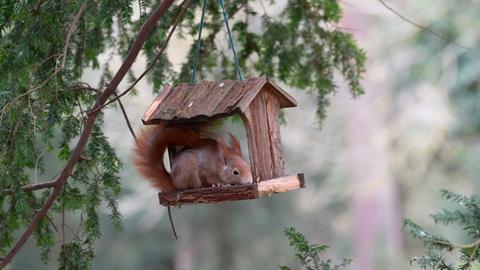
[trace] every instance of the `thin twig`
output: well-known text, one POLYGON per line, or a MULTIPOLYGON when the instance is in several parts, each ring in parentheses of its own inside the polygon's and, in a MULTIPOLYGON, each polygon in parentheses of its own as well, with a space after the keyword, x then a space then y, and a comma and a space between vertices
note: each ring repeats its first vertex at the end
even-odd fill
POLYGON ((16 97, 11 103, 22 98, 23 97, 30 94, 35 91, 41 88, 51 80, 56 74, 60 70, 54 70, 43 82, 27 91, 16 97))
POLYGON ((50 225, 54 228, 55 232, 58 232, 58 229, 53 220, 48 216, 44 217, 46 218, 50 225))
POLYGON ((72 35, 76 30, 80 21, 80 20, 83 15, 85 11, 87 6, 86 2, 84 2, 74 17, 70 26, 67 33, 66 38, 64 42, 64 47, 62 60, 61 64, 59 68, 61 71, 65 67, 68 51, 69 43, 70 45, 70 40, 72 35))
POLYGON ((41 0, 32 11, 33 13, 37 13, 45 1, 46 3, 46 0, 41 0))
POLYGON ((72 228, 67 224, 65 224, 65 227, 69 230, 71 230, 69 231, 73 234, 75 234, 75 231, 72 229, 74 228, 72 228))
MULTIPOLYGON (((116 99, 118 102, 127 125, 134 139, 136 140, 136 136, 129 119, 125 109, 122 102, 121 103, 121 99, 116 99)), ((87 90, 98 93, 98 89, 96 89, 92 87, 87 83, 83 83, 86 85, 82 85, 78 84, 73 86, 72 88, 76 90, 87 90)), ((77 101, 83 116, 83 111, 80 105, 80 103, 77 99, 77 101)), ((118 95, 115 91, 114 93, 115 97, 118 97, 118 95)))
POLYGON ((170 223, 172 231, 174 236, 177 241, 179 240, 176 231, 173 221, 172 217, 171 210, 170 206, 167 206, 167 210, 170 223))
POLYGON ((13 156, 14 152, 13 150, 15 143, 16 134, 21 122, 22 121, 16 121, 16 123, 12 133, 10 133, 8 143, 9 141, 8 152, 7 160, 10 162, 13 160, 13 156))
POLYGON ((80 215, 80 220, 77 228, 75 232, 74 231, 74 235, 78 235, 80 233, 80 229, 82 229, 82 225, 84 221, 84 208, 82 208, 80 215))
POLYGON ((53 181, 46 182, 30 185, 22 188, 22 191, 28 192, 31 191, 35 191, 40 189, 51 188, 56 186, 57 185, 57 181, 55 180, 53 181))
MULTIPOLYGON (((86 90, 94 92, 98 95, 99 93, 98 89, 96 89, 92 87, 87 83, 85 82, 80 82, 82 83, 73 84, 75 85, 71 86, 71 89, 76 91, 81 90, 86 90)), ((83 108, 82 107, 80 100, 78 96, 76 96, 76 101, 80 111, 80 113, 82 117, 86 117, 86 114, 83 108)))
POLYGON ((76 91, 81 90, 87 90, 92 92, 96 92, 98 95, 99 90, 90 86, 88 83, 83 82, 81 83, 77 83, 71 86, 71 89, 76 91))
MULTIPOLYGON (((71 36, 76 29, 80 20, 84 13, 86 9, 86 2, 80 8, 73 20, 67 33, 66 39, 64 43, 63 59, 60 66, 53 71, 43 82, 18 96, 8 103, 2 108, 2 112, 0 114, 0 125, 2 120, 3 115, 6 111, 6 109, 16 101, 32 93, 46 85, 52 78, 56 77, 56 75, 64 69, 69 45, 71 36)), ((43 61, 47 61, 52 56, 50 56, 43 61)))
POLYGON ((79 107, 81 117, 84 118, 86 117, 85 112, 82 107, 81 104, 81 103, 78 97, 76 97, 77 106, 79 107))
POLYGON ((46 152, 47 151, 43 151, 43 152, 39 154, 36 160, 34 170, 34 182, 36 185, 38 177, 38 173, 37 172, 39 163, 42 157, 43 157, 46 152))
POLYGON ((159 58, 165 50, 168 44, 170 39, 179 23, 181 18, 190 5, 192 0, 185 0, 182 4, 183 8, 178 14, 167 37, 158 53, 155 56, 150 64, 145 70, 127 89, 117 96, 109 101, 105 104, 88 113, 89 114, 95 113, 100 110, 119 99, 133 89, 138 82, 153 68, 159 58))
POLYGON ((33 137, 36 137, 36 131, 35 133, 36 125, 36 116, 34 112, 32 104, 31 99, 32 98, 28 97, 28 104, 30 111, 32 119, 33 128, 32 129, 33 137))
MULTIPOLYGON (((52 181, 35 184, 29 185, 21 188, 21 190, 27 192, 43 189, 55 187, 57 185, 57 181, 55 180, 56 181, 52 181)), ((14 193, 14 191, 9 189, 8 190, 4 190, 3 193, 8 195, 14 193)))
POLYGON ((479 247, 478 243, 477 246, 476 244, 472 252, 469 257, 468 261, 467 262, 469 266, 470 266, 473 261, 473 258, 477 252, 477 251, 479 247))
POLYGON ((4 106, 0 114, 0 124, 1 124, 3 117, 4 114, 9 106, 10 106, 15 102, 26 96, 41 88, 47 83, 55 76, 58 71, 59 70, 54 70, 52 74, 50 74, 48 78, 41 83, 40 84, 16 97, 11 101, 4 106))
POLYGON ((480 239, 479 239, 474 242, 469 244, 458 244, 452 243, 448 241, 437 240, 433 241, 433 243, 442 245, 449 246, 453 248, 460 249, 474 248, 480 246, 480 239))
POLYGON ((67 255, 65 241, 65 204, 66 203, 62 202, 62 213, 61 220, 62 224, 61 228, 62 232, 62 244, 63 252, 64 257, 67 257, 67 255))
POLYGON ((264 12, 264 16, 265 15, 269 17, 269 15, 268 15, 266 7, 263 1, 264 0, 259 0, 259 2, 264 12))
POLYGON ((467 50, 472 49, 469 47, 467 47, 461 44, 454 40, 448 39, 440 34, 429 28, 421 25, 407 18, 396 10, 394 9, 390 6, 383 0, 378 0, 381 4, 397 16, 406 22, 422 30, 430 33, 447 42, 451 42, 457 46, 467 50))
MULTIPOLYGON (((30 224, 25 230, 13 247, 0 263, 0 269, 4 268, 8 265, 25 243, 33 232, 39 223, 47 214, 50 208, 57 199, 71 174, 76 164, 80 159, 82 153, 88 141, 99 113, 93 113, 88 116, 84 122, 84 127, 76 146, 66 164, 58 176, 54 189, 43 206, 36 214, 30 224)), ((115 75, 102 94, 98 97, 96 102, 92 108, 97 108, 102 106, 115 91, 119 84, 125 76, 137 57, 145 41, 156 26, 157 21, 162 17, 174 1, 172 0, 163 0, 152 13, 142 26, 137 37, 131 47, 127 56, 115 75)))
POLYGON ((54 57, 56 57, 59 55, 52 54, 40 62, 34 65, 33 68, 36 69, 37 69, 47 62, 49 60, 54 57))
POLYGON ((130 121, 127 114, 122 102, 121 101, 120 97, 119 99, 117 93, 114 93, 115 97, 116 97, 123 115, 125 119, 127 125, 135 141, 136 139, 136 135, 133 129, 130 121))

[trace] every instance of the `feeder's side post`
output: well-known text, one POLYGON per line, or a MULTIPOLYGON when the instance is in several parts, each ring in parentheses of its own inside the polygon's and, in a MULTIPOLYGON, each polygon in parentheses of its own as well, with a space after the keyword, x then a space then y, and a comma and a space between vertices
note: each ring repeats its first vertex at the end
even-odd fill
POLYGON ((253 100, 247 108, 246 108, 241 116, 245 125, 248 143, 249 154, 253 178, 255 182, 270 179, 273 174, 273 169, 269 160, 271 155, 270 151, 268 135, 265 102, 261 91, 253 100))
POLYGON ((283 153, 278 120, 279 112, 279 103, 276 97, 267 88, 259 92, 241 116, 245 125, 247 135, 249 152, 253 176, 255 180, 262 181, 283 176, 284 171, 283 153))
POLYGON ((280 106, 279 101, 272 91, 276 91, 272 89, 266 89, 262 92, 264 96, 266 110, 266 114, 268 125, 269 138, 270 142, 271 161, 273 168, 273 178, 281 177, 285 175, 283 155, 283 148, 281 138, 279 122, 279 116, 280 106))

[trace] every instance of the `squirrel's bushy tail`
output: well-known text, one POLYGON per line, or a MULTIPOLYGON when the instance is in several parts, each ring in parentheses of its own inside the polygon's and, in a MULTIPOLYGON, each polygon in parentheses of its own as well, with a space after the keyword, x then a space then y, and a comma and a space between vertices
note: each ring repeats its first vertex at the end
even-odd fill
POLYGON ((161 191, 164 192, 174 191, 175 189, 170 175, 165 168, 163 160, 165 151, 168 145, 176 145, 188 147, 194 147, 200 139, 200 137, 197 132, 190 128, 185 126, 169 126, 162 124, 158 125, 148 126, 143 127, 137 137, 134 152, 134 164, 142 175, 151 181, 152 184, 161 191))

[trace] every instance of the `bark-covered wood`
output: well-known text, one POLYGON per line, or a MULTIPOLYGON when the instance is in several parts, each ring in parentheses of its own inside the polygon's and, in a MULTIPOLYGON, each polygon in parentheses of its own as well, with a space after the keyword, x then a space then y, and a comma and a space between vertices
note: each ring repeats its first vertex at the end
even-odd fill
POLYGON ((171 93, 172 87, 172 86, 168 84, 164 86, 162 90, 159 94, 154 100, 150 106, 145 113, 142 119, 142 122, 145 124, 151 119, 157 108, 164 99, 171 93))
POLYGON ((182 83, 174 87, 166 86, 149 108, 145 114, 143 120, 145 124, 154 124, 162 122, 169 124, 198 122, 199 121, 211 121, 217 118, 231 115, 235 113, 240 113, 246 129, 252 172, 255 182, 276 178, 284 175, 284 162, 278 117, 280 108, 296 106, 296 101, 278 86, 265 77, 251 78, 241 81, 226 80, 222 81, 203 81, 197 84, 182 83))
POLYGON ((268 88, 273 89, 275 97, 279 100, 279 104, 281 108, 288 107, 296 107, 296 101, 289 95, 272 82, 265 77, 251 78, 241 81, 228 80, 218 81, 203 81, 197 84, 182 83, 174 87, 166 86, 148 109, 143 118, 144 124, 154 124, 163 121, 171 123, 182 123, 196 121, 204 121, 215 117, 226 116, 245 111, 256 96, 260 94, 264 88, 268 88))
POLYGON ((264 93, 260 92, 250 104, 250 105, 241 116, 245 125, 248 142, 249 153, 253 178, 256 182, 274 178, 274 171, 271 159, 271 153, 268 127, 266 107, 265 106, 264 93))
POLYGON ((299 173, 301 174, 285 176, 265 181, 259 182, 257 186, 259 196, 270 196, 276 193, 281 193, 296 190, 305 187, 304 181, 304 177, 303 173, 299 173))
POLYGON ((267 85, 272 89, 273 89, 272 93, 277 97, 279 102, 280 108, 296 107, 297 103, 295 99, 280 87, 274 82, 272 80, 268 79, 267 78, 268 83, 267 85))
POLYGON ((266 117, 268 129, 268 136, 270 149, 271 161, 271 165, 273 172, 273 177, 280 177, 284 175, 284 171, 283 148, 281 138, 279 122, 279 112, 280 108, 279 101, 274 95, 274 91, 269 87, 263 91, 266 113, 266 117))
POLYGON ((104 90, 98 97, 85 120, 82 131, 79 137, 77 144, 73 150, 71 155, 56 180, 56 185, 41 209, 38 210, 31 222, 9 252, 0 262, 0 269, 4 268, 10 263, 13 258, 22 247, 37 227, 40 222, 47 214, 49 210, 60 195, 63 189, 71 175, 75 166, 81 158, 82 153, 89 140, 90 135, 100 112, 96 109, 102 107, 113 94, 124 77, 132 65, 149 35, 154 29, 158 21, 173 3, 173 0, 163 0, 151 14, 139 30, 137 37, 133 43, 124 61, 104 90))
POLYGON ((159 200, 161 205, 166 206, 179 206, 183 204, 206 203, 215 203, 225 201, 231 201, 255 199, 261 196, 271 196, 272 194, 286 192, 298 189, 305 187, 303 174, 296 174, 263 181, 257 184, 205 188, 186 190, 171 192, 163 192, 159 193, 159 200))
POLYGON ((249 152, 251 163, 253 178, 259 181, 280 177, 284 175, 284 169, 283 152, 278 118, 279 116, 280 104, 274 93, 274 89, 266 85, 264 90, 256 96, 242 115, 245 126, 248 139, 249 152))
POLYGON ((172 192, 163 192, 159 193, 160 204, 164 206, 175 206, 183 204, 202 203, 212 203, 224 201, 230 201, 252 199, 258 198, 258 194, 256 184, 252 184, 248 185, 230 186, 220 187, 204 188, 187 190, 172 192))

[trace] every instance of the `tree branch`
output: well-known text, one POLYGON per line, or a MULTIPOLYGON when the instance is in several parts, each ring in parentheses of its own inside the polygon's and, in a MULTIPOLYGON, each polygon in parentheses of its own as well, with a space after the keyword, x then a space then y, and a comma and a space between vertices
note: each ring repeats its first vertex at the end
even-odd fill
MULTIPOLYGON (((33 232, 39 223, 46 215, 50 208, 56 200, 72 172, 76 164, 80 159, 83 151, 88 141, 98 115, 98 111, 88 115, 84 123, 84 127, 77 144, 66 164, 60 173, 56 181, 56 184, 52 192, 43 206, 37 213, 30 224, 10 251, 2 260, 0 264, 0 269, 5 268, 11 261, 17 253, 22 247, 33 232)), ((161 18, 173 3, 173 0, 163 0, 142 26, 125 60, 111 81, 107 86, 105 90, 98 98, 92 109, 101 107, 115 91, 117 87, 132 65, 139 53, 145 41, 156 26, 157 21, 161 18)))
POLYGON ((114 92, 115 98, 116 98, 118 102, 123 115, 125 119, 127 125, 134 139, 136 140, 136 136, 134 131, 132 127, 129 119, 125 109, 122 102, 121 103, 121 99, 119 99, 117 94, 118 93, 114 92))
POLYGON ((390 6, 383 0, 378 0, 382 5, 393 13, 398 17, 408 23, 422 30, 430 33, 447 42, 451 42, 457 46, 467 50, 472 49, 469 47, 467 47, 459 43, 455 40, 452 40, 448 39, 440 34, 429 28, 421 25, 415 22, 401 14, 396 10, 390 6))
MULTIPOLYGON (((122 102, 121 103, 121 99, 118 98, 118 95, 115 91, 114 93, 115 99, 118 101, 120 108, 125 119, 127 125, 134 139, 136 140, 136 136, 132 126, 122 102)), ((72 86, 72 89, 75 90, 86 90, 94 92, 98 94, 99 92, 98 90, 92 87, 86 83, 82 83, 85 85, 80 84, 76 84, 72 86)))
POLYGON ((190 5, 192 0, 185 0, 182 4, 183 8, 179 12, 166 39, 158 53, 155 56, 153 60, 143 73, 124 91, 120 94, 103 105, 88 113, 95 113, 100 110, 119 99, 133 89, 138 82, 153 68, 159 58, 163 53, 168 45, 169 41, 177 27, 179 23, 181 18, 190 5))
MULTIPOLYGON (((64 69, 66 61, 68 49, 70 41, 71 36, 75 31, 81 18, 86 10, 86 3, 84 3, 76 14, 70 26, 64 43, 63 58, 60 66, 55 68, 52 73, 43 82, 20 95, 15 98, 4 106, 0 114, 0 125, 3 118, 3 114, 5 113, 7 108, 16 101, 22 98, 31 94, 44 86, 53 78, 60 72, 64 69)), ((51 55, 43 61, 46 61, 52 57, 51 55)), ((41 1, 38 6, 39 7, 44 1, 41 1)), ((42 61, 40 65, 44 62, 42 61)))
POLYGON ((70 26, 68 30, 64 44, 63 56, 61 64, 59 68, 61 71, 65 66, 66 60, 71 37, 71 35, 75 32, 80 20, 84 13, 87 7, 86 2, 84 2, 74 17, 70 26))
POLYGON ((57 183, 56 179, 55 181, 52 181, 35 184, 23 187, 22 190, 27 192, 30 191, 34 191, 36 190, 48 188, 55 187, 57 183))
MULTIPOLYGON (((43 189, 55 187, 57 183, 56 181, 48 181, 50 182, 46 182, 35 184, 29 185, 21 188, 22 191, 27 192, 43 189)), ((2 193, 8 195, 10 195, 14 193, 14 191, 10 189, 7 189, 2 192, 2 193)))
POLYGON ((448 241, 437 240, 433 241, 433 243, 443 245, 448 246, 452 248, 461 249, 476 248, 480 246, 480 239, 479 239, 475 241, 475 242, 467 244, 460 244, 452 243, 448 241))

